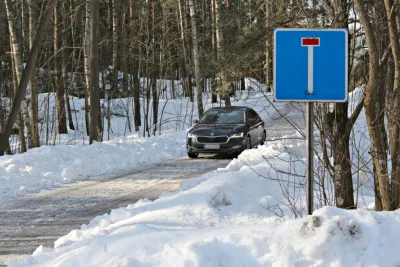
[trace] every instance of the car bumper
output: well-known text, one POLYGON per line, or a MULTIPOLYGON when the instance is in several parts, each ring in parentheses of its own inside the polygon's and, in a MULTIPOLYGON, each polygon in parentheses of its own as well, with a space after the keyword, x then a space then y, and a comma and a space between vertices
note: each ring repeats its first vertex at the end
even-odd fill
POLYGON ((206 148, 206 146, 208 144, 198 143, 195 138, 188 138, 187 141, 187 152, 190 153, 202 153, 223 154, 230 154, 239 152, 243 151, 246 146, 246 139, 244 138, 230 138, 227 143, 217 144, 221 147, 218 149, 212 149, 206 148))

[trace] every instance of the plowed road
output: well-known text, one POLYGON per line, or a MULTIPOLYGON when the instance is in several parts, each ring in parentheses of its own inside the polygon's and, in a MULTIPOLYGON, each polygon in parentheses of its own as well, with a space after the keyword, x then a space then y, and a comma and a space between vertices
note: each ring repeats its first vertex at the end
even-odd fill
POLYGON ((100 181, 79 182, 64 188, 60 188, 38 194, 17 202, 0 207, 0 265, 5 259, 16 258, 31 254, 40 245, 52 248, 55 240, 75 229, 80 228, 81 224, 86 224, 95 216, 110 212, 114 208, 126 206, 143 198, 156 199, 164 192, 177 190, 181 181, 187 178, 197 177, 204 173, 226 166, 230 160, 226 159, 219 159, 213 156, 205 156, 194 160, 186 158, 179 158, 142 170, 126 175, 110 178, 100 181))

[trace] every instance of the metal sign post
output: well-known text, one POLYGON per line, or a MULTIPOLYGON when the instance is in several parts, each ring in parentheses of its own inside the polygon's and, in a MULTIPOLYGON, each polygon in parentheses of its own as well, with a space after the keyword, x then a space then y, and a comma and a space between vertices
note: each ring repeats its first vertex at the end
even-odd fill
POLYGON ((313 114, 313 102, 307 102, 306 105, 307 112, 306 123, 307 132, 306 135, 306 163, 307 169, 306 173, 307 185, 307 215, 311 215, 313 211, 313 190, 314 186, 313 171, 313 114))
MULTIPOLYGON (((306 173, 307 181, 307 214, 311 215, 313 211, 313 190, 314 186, 313 171, 313 111, 313 102, 307 102, 306 107, 307 111, 306 122, 307 133, 306 134, 306 163, 307 169, 306 173)), ((314 67, 313 69, 314 58, 313 54, 314 46, 320 46, 320 38, 301 38, 301 45, 308 47, 308 64, 307 70, 308 74, 307 85, 307 90, 304 94, 315 94, 313 85, 314 75, 314 67)))
POLYGON ((307 214, 311 215, 313 211, 313 189, 314 185, 313 170, 313 108, 314 102, 346 102, 348 95, 348 29, 286 29, 275 29, 274 34, 274 101, 281 101, 306 102, 307 115, 306 125, 307 129, 306 144, 307 214))

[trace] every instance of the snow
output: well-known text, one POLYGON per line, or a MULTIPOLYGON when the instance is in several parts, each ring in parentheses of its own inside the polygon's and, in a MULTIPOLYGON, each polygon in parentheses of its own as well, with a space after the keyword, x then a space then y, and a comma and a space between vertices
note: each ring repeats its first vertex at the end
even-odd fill
MULTIPOLYGON (((105 176, 117 175, 141 169, 156 163, 186 155, 186 134, 191 125, 191 121, 198 117, 197 106, 189 102, 187 98, 169 99, 160 99, 159 117, 162 122, 161 131, 157 131, 155 136, 145 137, 142 131, 134 132, 132 106, 133 98, 114 99, 111 103, 112 116, 110 128, 110 140, 88 146, 88 138, 86 134, 84 106, 84 100, 70 97, 71 107, 73 111, 73 119, 76 130, 69 130, 68 134, 58 134, 54 133, 55 126, 47 133, 45 125, 48 119, 50 124, 57 122, 52 120, 55 116, 55 94, 39 94, 39 130, 42 144, 48 144, 38 148, 31 149, 27 152, 22 154, 8 155, 0 157, 0 204, 16 200, 45 189, 51 189, 55 187, 89 179, 100 179, 105 176), (130 117, 129 122, 126 117, 130 117), (129 128, 128 124, 132 124, 129 128)), ((270 103, 264 104, 264 94, 258 93, 249 98, 238 101, 233 101, 233 105, 245 105, 253 107, 261 116, 267 120, 276 115, 276 111, 270 103)), ((211 95, 204 95, 204 105, 206 110, 221 103, 211 104, 211 95)), ((246 79, 246 83, 249 88, 264 88, 252 79, 246 79)), ((19 144, 18 137, 14 135, 9 140, 15 151, 19 144)), ((107 139, 107 124, 105 120, 103 137, 107 139)), ((283 109, 284 105, 278 103, 277 107, 283 109)), ((168 82, 168 94, 170 94, 171 87, 168 82)), ((175 86, 179 89, 179 82, 175 81, 175 86)), ((272 94, 266 95, 271 102, 272 94)), ((107 106, 106 101, 102 101, 103 105, 107 106)), ((147 83, 144 78, 142 84, 147 83)), ((158 81, 160 85, 164 81, 158 81)), ((150 113, 149 118, 153 118, 150 113)))
MULTIPOLYGON (((19 261, 8 261, 9 266, 188 266, 386 266, 395 266, 400 263, 400 258, 396 252, 400 242, 400 211, 390 212, 376 212, 364 209, 354 210, 343 210, 332 207, 323 207, 315 211, 312 216, 305 216, 303 209, 305 205, 305 193, 300 189, 298 201, 294 206, 282 193, 281 186, 293 178, 277 181, 273 171, 268 170, 263 157, 272 164, 278 164, 287 153, 279 140, 259 148, 246 151, 226 167, 183 182, 179 191, 173 194, 166 195, 154 201, 141 200, 124 208, 114 209, 108 214, 96 217, 87 225, 73 231, 57 240, 53 249, 39 247, 34 254, 19 261), (267 179, 256 173, 266 174, 270 171, 267 179)), ((294 148, 302 146, 302 142, 294 141, 289 145, 294 148)))
POLYGON ((114 175, 146 167, 152 164, 159 163, 174 158, 184 156, 186 153, 185 145, 186 135, 186 131, 167 133, 161 137, 157 136, 148 138, 144 138, 133 135, 116 138, 112 140, 94 144, 90 146, 70 145, 44 146, 40 148, 32 149, 25 153, 9 156, 4 156, 0 157, 0 203, 16 199, 43 189, 51 189, 55 186, 88 179, 88 178, 99 179, 107 175, 114 175))
MULTIPOLYGON (((327 206, 323 207, 321 188, 315 184, 314 191, 316 209, 311 217, 306 215, 305 170, 305 141, 299 133, 288 135, 281 129, 266 129, 280 132, 275 141, 269 141, 263 146, 243 152, 237 159, 233 159, 227 166, 183 182, 178 192, 165 194, 154 201, 143 199, 126 207, 115 209, 109 213, 94 218, 87 224, 58 239, 52 248, 40 246, 32 255, 16 261, 10 260, 5 263, 12 267, 33 266, 141 266, 220 266, 396 266, 400 264, 400 256, 396 253, 400 244, 400 211, 388 212, 372 212, 374 200, 371 179, 368 151, 369 143, 365 128, 365 115, 362 111, 352 134, 351 142, 357 149, 352 150, 351 154, 355 168, 362 165, 362 170, 355 179, 358 185, 356 193, 359 210, 343 210, 327 206)), ((62 145, 33 149, 21 155, 2 157, 0 163, 2 198, 18 197, 23 192, 41 189, 46 182, 50 186, 120 171, 130 170, 185 154, 185 131, 169 133, 163 130, 162 135, 148 138, 132 135, 118 137, 110 141, 87 146, 72 146, 62 145)), ((286 112, 288 107, 279 103, 276 110, 259 96, 252 96, 250 102, 266 121, 274 120, 279 112, 286 112)), ((350 108, 354 107, 362 93, 360 88, 350 96, 350 108)), ((327 181, 326 189, 329 204, 333 194, 327 181)), ((236 105, 244 105, 239 100, 236 105)), ((317 159, 314 164, 318 169, 317 159)))

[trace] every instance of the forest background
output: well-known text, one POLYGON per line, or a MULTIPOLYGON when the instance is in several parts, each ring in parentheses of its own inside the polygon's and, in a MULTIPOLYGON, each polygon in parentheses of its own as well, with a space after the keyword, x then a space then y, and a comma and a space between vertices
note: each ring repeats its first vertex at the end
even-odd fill
POLYGON ((334 184, 334 204, 342 208, 354 208, 354 177, 359 170, 355 170, 350 155, 351 148, 349 142, 354 124, 361 111, 365 111, 370 143, 371 162, 373 167, 371 171, 375 193, 375 209, 380 210, 392 210, 400 207, 400 103, 399 99, 400 51, 399 29, 400 25, 399 0, 374 1, 362 0, 307 1, 299 0, 171 0, 159 1, 75 0, 61 1, 5 0, 0 2, 0 110, 0 154, 22 153, 32 148, 49 143, 49 131, 62 136, 75 128, 70 101, 71 97, 85 99, 85 130, 91 141, 102 141, 110 131, 111 103, 113 99, 132 97, 131 109, 125 109, 133 114, 133 121, 128 122, 130 132, 142 132, 144 136, 156 135, 161 128, 163 111, 159 104, 160 99, 173 99, 186 98, 197 106, 197 113, 200 117, 204 113, 203 98, 210 94, 211 102, 229 106, 235 90, 245 90, 245 78, 257 79, 270 91, 272 83, 273 28, 347 28, 349 32, 349 91, 364 84, 364 94, 356 108, 349 112, 348 103, 319 104, 316 109, 315 123, 319 131, 320 147, 318 159, 324 167, 325 174, 334 184), (45 119, 39 116, 40 95, 54 93, 56 100, 55 120, 45 119), (39 125, 45 125, 45 143, 40 136, 39 125), (18 136, 18 147, 13 146, 10 136, 18 136), (170 86, 163 86, 161 81, 173 81, 170 86), (175 80, 179 82, 180 90, 175 88, 175 80))

